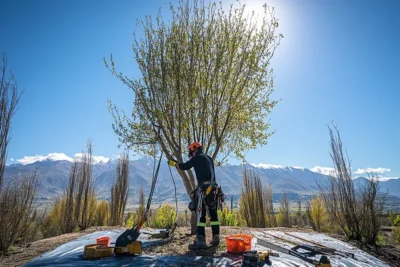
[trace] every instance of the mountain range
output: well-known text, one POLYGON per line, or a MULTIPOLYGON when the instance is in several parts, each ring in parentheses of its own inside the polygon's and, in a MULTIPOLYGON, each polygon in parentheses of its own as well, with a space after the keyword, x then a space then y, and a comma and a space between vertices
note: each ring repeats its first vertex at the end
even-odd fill
MULTIPOLYGON (((296 199, 300 196, 310 197, 318 193, 318 184, 325 186, 330 178, 326 175, 309 170, 311 169, 296 167, 279 167, 275 166, 257 167, 249 164, 242 166, 228 164, 216 168, 216 178, 218 183, 222 188, 228 199, 233 195, 236 200, 240 196, 242 185, 242 176, 244 168, 255 170, 259 175, 263 184, 272 184, 275 202, 279 200, 279 196, 286 191, 291 199, 296 199)), ((36 202, 41 205, 47 205, 63 194, 67 184, 72 163, 65 160, 44 160, 25 165, 17 164, 6 166, 5 171, 5 183, 13 179, 31 174, 36 170, 39 176, 36 202)), ((129 203, 137 203, 140 188, 143 187, 145 194, 149 192, 153 173, 154 161, 152 157, 145 157, 130 161, 129 167, 130 171, 129 180, 129 203)), ((93 172, 98 198, 109 199, 111 187, 116 175, 117 160, 111 160, 105 163, 93 164, 93 172)), ((161 163, 159 175, 153 198, 154 203, 168 202, 172 203, 174 199, 174 185, 166 160, 161 163)), ((380 182, 380 191, 396 198, 400 198, 400 178, 380 182)), ((176 170, 172 169, 173 177, 176 183, 178 201, 187 201, 188 199, 183 183, 176 170)), ((367 178, 358 178, 354 180, 356 186, 361 186, 367 178)))

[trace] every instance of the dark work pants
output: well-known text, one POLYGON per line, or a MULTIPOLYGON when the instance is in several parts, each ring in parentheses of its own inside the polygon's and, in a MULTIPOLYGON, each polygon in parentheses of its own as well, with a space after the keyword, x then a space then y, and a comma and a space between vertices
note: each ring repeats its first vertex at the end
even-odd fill
POLYGON ((212 230, 212 234, 214 235, 219 234, 220 230, 219 221, 218 223, 217 206, 217 201, 213 200, 208 202, 206 198, 204 201, 203 199, 201 218, 200 216, 200 221, 197 225, 197 235, 201 235, 205 236, 206 218, 206 211, 207 213, 206 204, 209 210, 210 222, 212 230))

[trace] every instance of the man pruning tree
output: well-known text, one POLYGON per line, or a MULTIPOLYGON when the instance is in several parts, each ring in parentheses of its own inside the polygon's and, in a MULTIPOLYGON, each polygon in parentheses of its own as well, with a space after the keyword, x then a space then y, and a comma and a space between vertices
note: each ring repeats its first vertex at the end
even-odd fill
MULTIPOLYGON (((270 131, 269 114, 278 102, 271 99, 274 91, 274 73, 270 63, 283 36, 277 32, 279 22, 273 8, 265 4, 256 11, 260 16, 248 11, 246 5, 238 3, 227 9, 216 1, 192 0, 178 1, 177 6, 171 4, 170 13, 166 20, 162 11, 156 18, 149 16, 139 21, 132 46, 135 59, 141 74, 130 77, 117 69, 112 54, 109 61, 105 60, 106 68, 133 92, 133 109, 126 113, 110 101, 110 111, 114 120, 112 126, 120 141, 134 152, 147 154, 152 153, 154 141, 163 143, 163 151, 167 158, 183 162, 182 156, 186 151, 185 145, 188 140, 196 140, 203 145, 203 151, 215 161, 223 165, 229 157, 235 157, 240 160, 244 160, 244 152, 267 144, 274 131, 270 131)), ((188 195, 197 187, 193 171, 178 171, 188 195)), ((197 231, 196 214, 192 212, 191 234, 197 231)))
POLYGON ((219 189, 216 183, 215 176, 214 161, 210 156, 204 153, 201 145, 197 142, 193 142, 189 147, 189 156, 190 160, 184 163, 177 163, 171 160, 168 161, 169 165, 174 166, 181 170, 188 170, 194 168, 197 180, 197 191, 194 195, 198 194, 194 201, 189 204, 189 209, 198 211, 197 226, 197 241, 189 245, 190 250, 202 249, 207 248, 205 235, 206 217, 206 212, 208 208, 213 237, 211 244, 214 246, 218 246, 220 241, 219 234, 220 229, 217 212, 218 199, 219 189))

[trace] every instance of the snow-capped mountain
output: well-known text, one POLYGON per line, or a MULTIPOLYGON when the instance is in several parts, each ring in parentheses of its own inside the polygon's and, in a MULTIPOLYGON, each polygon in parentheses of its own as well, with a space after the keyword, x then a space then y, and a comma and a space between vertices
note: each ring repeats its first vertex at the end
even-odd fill
MULTIPOLYGON (((306 168, 298 167, 286 167, 274 165, 257 164, 240 166, 227 164, 221 167, 216 167, 216 176, 217 181, 222 187, 226 195, 240 196, 242 185, 242 175, 245 168, 254 170, 259 174, 263 184, 268 184, 272 185, 273 193, 278 194, 285 192, 295 196, 312 196, 318 192, 318 184, 324 185, 328 182, 329 176, 306 168)), ((28 175, 36 170, 39 174, 38 201, 44 203, 50 203, 57 197, 61 196, 65 189, 68 181, 72 160, 59 160, 52 158, 47 158, 24 164, 15 164, 6 166, 5 173, 5 183, 11 180, 28 175)), ((150 188, 154 162, 152 157, 144 157, 140 159, 130 161, 130 201, 137 202, 139 191, 142 185, 146 194, 150 188)), ((96 182, 96 186, 98 197, 109 199, 111 186, 116 175, 116 170, 117 160, 109 160, 105 161, 94 161, 93 168, 93 174, 96 182)), ((154 202, 173 201, 174 193, 174 188, 166 160, 164 160, 161 165, 159 176, 154 197, 154 202)), ((380 188, 382 192, 389 192, 392 196, 400 197, 400 178, 380 182, 380 188)), ((177 187, 177 192, 179 200, 187 200, 186 190, 181 179, 174 169, 172 171, 177 187)), ((358 178, 354 181, 360 185, 364 178, 358 178)))

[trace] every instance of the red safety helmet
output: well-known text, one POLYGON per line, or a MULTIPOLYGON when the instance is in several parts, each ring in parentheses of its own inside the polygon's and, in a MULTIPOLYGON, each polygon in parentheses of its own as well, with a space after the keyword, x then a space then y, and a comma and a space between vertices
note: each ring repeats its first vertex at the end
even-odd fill
POLYGON ((195 141, 196 142, 194 142, 188 146, 189 154, 189 158, 193 152, 199 149, 203 149, 202 148, 201 144, 195 141))

